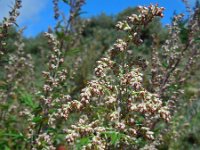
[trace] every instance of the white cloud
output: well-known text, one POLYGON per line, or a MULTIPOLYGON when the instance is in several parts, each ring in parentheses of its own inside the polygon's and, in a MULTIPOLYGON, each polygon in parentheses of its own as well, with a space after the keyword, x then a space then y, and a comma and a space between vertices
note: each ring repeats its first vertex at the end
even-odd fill
MULTIPOLYGON (((31 18, 32 19, 36 19, 39 15, 40 11, 44 9, 47 4, 49 0, 22 0, 22 7, 20 11, 20 15, 17 21, 19 22, 17 23, 21 23, 25 22, 31 18)), ((3 17, 8 16, 8 13, 11 8, 9 7, 13 6, 14 2, 14 0, 0 0, 0 21, 1 21, 3 17)))

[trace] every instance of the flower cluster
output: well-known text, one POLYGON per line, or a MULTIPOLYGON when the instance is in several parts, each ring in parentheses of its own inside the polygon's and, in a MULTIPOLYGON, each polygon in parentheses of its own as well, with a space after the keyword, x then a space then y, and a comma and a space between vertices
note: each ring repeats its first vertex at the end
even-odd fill
POLYGON ((110 59, 106 58, 102 58, 98 61, 97 62, 98 65, 95 69, 95 75, 98 77, 104 77, 106 72, 106 68, 111 68, 113 64, 113 63, 110 59))
POLYGON ((196 9, 194 13, 190 18, 190 20, 187 26, 188 33, 188 37, 185 42, 181 37, 181 31, 180 24, 183 18, 183 14, 181 14, 174 16, 172 24, 168 26, 168 30, 169 36, 168 38, 162 46, 159 45, 159 40, 156 35, 153 37, 154 41, 152 47, 152 51, 151 68, 151 75, 152 77, 150 83, 151 87, 151 91, 158 93, 160 98, 169 99, 168 103, 171 103, 173 101, 177 101, 179 97, 183 94, 183 87, 184 83, 186 83, 189 78, 191 74, 191 70, 198 66, 196 62, 199 57, 199 52, 198 48, 200 44, 194 40, 199 37, 198 33, 200 32, 199 23, 198 19, 199 9, 196 9), (173 91, 167 90, 174 87, 173 91), (157 50, 161 47, 161 51, 157 50))
POLYGON ((69 144, 73 146, 74 143, 77 138, 81 138, 83 137, 92 135, 93 136, 89 143, 81 148, 84 149, 95 149, 104 150, 106 147, 106 142, 101 137, 101 133, 105 132, 107 130, 103 127, 100 127, 99 125, 99 121, 94 121, 88 124, 89 119, 88 118, 88 117, 84 115, 82 116, 81 116, 77 124, 71 126, 72 129, 69 129, 65 130, 66 135, 67 133, 66 140, 69 144))
POLYGON ((33 150, 37 150, 39 148, 43 148, 42 147, 49 150, 56 150, 56 149, 52 144, 52 137, 51 137, 46 133, 42 133, 44 134, 41 134, 37 137, 36 142, 38 146, 38 148, 33 148, 31 149, 33 150))
POLYGON ((5 77, 4 79, 5 83, 4 87, 6 87, 0 91, 0 106, 3 107, 7 106, 8 102, 11 101, 9 107, 7 108, 11 110, 7 112, 3 108, 1 111, 2 115, 5 120, 3 118, 2 121, 8 120, 6 119, 9 118, 9 116, 14 115, 19 118, 19 116, 18 112, 22 111, 24 109, 23 106, 19 107, 21 104, 19 100, 20 95, 19 92, 25 90, 25 89, 31 93, 35 92, 34 91, 33 81, 34 77, 33 76, 34 72, 34 68, 31 55, 24 52, 24 45, 23 40, 21 35, 22 35, 23 30, 19 30, 17 34, 18 39, 14 44, 16 48, 15 52, 8 55, 8 62, 9 63, 4 66, 6 73, 5 77), (14 101, 10 100, 14 99, 14 101))
POLYGON ((89 86, 83 89, 80 95, 81 95, 81 103, 84 104, 89 104, 91 100, 91 98, 93 95, 97 95, 99 96, 103 94, 103 88, 100 86, 103 84, 97 81, 92 81, 88 83, 89 86))
POLYGON ((2 24, 0 24, 0 55, 2 55, 4 53, 6 42, 5 43, 6 38, 8 35, 8 30, 12 25, 16 24, 16 18, 19 16, 20 12, 19 14, 19 9, 20 9, 22 5, 20 4, 22 3, 21 0, 15 0, 15 3, 12 9, 9 13, 9 17, 4 19, 2 24))
POLYGON ((57 19, 58 19, 60 15, 59 11, 59 7, 58 6, 59 0, 53 0, 54 8, 54 18, 57 19))
POLYGON ((42 147, 43 148, 48 147, 48 149, 53 149, 54 147, 53 143, 54 141, 53 136, 54 138, 55 134, 53 131, 53 133, 48 131, 49 128, 54 128, 55 129, 68 119, 70 113, 80 110, 82 107, 82 103, 76 100, 72 100, 72 99, 69 95, 65 95, 62 91, 63 89, 63 85, 66 80, 67 76, 67 70, 63 69, 62 65, 64 61, 64 58, 62 57, 63 53, 59 48, 60 43, 57 40, 55 36, 49 33, 45 33, 45 35, 48 39, 49 44, 51 45, 52 51, 49 60, 48 65, 48 69, 47 71, 43 71, 43 75, 45 79, 45 82, 43 86, 43 90, 40 92, 40 104, 42 107, 41 112, 35 114, 34 118, 37 117, 44 119, 39 124, 35 124, 31 121, 29 128, 32 132, 32 137, 30 137, 35 139, 31 142, 34 148, 38 148, 42 147), (56 122, 61 121, 59 125, 56 122), (47 119, 47 121, 44 120, 47 119), (32 129, 30 129, 31 126, 32 129), (44 139, 45 143, 43 141, 44 139), (40 144, 43 143, 42 145, 40 144))
POLYGON ((156 5, 151 5, 148 7, 139 6, 138 9, 139 15, 133 14, 131 16, 127 17, 127 20, 121 21, 118 22, 116 26, 119 30, 122 30, 132 34, 128 34, 129 37, 128 37, 130 41, 137 45, 142 43, 143 42, 141 38, 140 37, 141 29, 151 22, 155 17, 163 17, 163 12, 164 8, 163 7, 159 7, 156 5))
POLYGON ((87 87, 84 88, 81 93, 81 103, 85 105, 82 110, 85 114, 88 122, 80 120, 78 125, 74 125, 68 130, 68 134, 66 138, 68 142, 76 143, 78 139, 86 137, 91 137, 88 145, 83 148, 90 149, 94 149, 95 144, 100 145, 99 149, 108 149, 112 144, 110 144, 107 136, 104 137, 105 133, 110 131, 125 135, 118 141, 118 146, 129 143, 130 141, 135 142, 139 136, 149 140, 154 140, 154 124, 159 120, 169 121, 171 116, 167 105, 162 102, 158 95, 150 92, 143 87, 143 75, 140 68, 128 65, 127 58, 130 55, 127 50, 131 42, 138 44, 139 37, 134 33, 140 32, 130 24, 146 26, 154 17, 158 16, 162 17, 162 10, 164 9, 157 6, 150 5, 149 7, 139 7, 140 15, 133 15, 126 20, 118 23, 117 26, 118 28, 126 31, 129 30, 128 41, 124 39, 118 39, 106 56, 97 61, 98 66, 95 69, 95 79, 89 82, 87 87), (100 131, 96 130, 98 126, 102 130, 100 131), (137 120, 141 120, 139 125, 137 120), (119 59, 119 57, 123 57, 123 59, 119 59), (98 115, 98 119, 94 118, 98 115))

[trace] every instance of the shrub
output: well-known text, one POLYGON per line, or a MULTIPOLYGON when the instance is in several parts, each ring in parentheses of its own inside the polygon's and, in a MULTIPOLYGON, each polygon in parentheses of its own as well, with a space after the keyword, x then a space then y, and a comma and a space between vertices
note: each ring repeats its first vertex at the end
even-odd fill
MULTIPOLYGON (((19 15, 18 10, 21 6, 21 0, 16 0, 9 17, 4 19, 0 27, 0 60, 4 57, 7 52, 7 63, 4 64, 5 72, 4 81, 0 82, 0 105, 1 109, 0 136, 0 149, 30 149, 34 150, 39 149, 84 149, 88 150, 119 149, 155 149, 163 146, 166 139, 170 139, 168 135, 176 138, 177 134, 170 134, 179 126, 174 126, 176 122, 177 111, 181 110, 185 105, 190 104, 185 99, 189 99, 196 93, 184 94, 185 87, 189 84, 190 79, 198 66, 199 50, 199 5, 196 8, 185 25, 182 14, 175 15, 173 19, 172 24, 168 26, 168 36, 163 43, 163 37, 153 31, 151 36, 144 36, 144 31, 149 30, 153 22, 159 18, 163 17, 164 8, 157 5, 151 5, 147 7, 139 6, 134 12, 137 10, 136 14, 132 14, 116 24, 116 28, 122 33, 110 49, 101 54, 97 53, 100 58, 97 62, 92 79, 88 81, 79 77, 80 73, 79 70, 82 66, 83 57, 79 56, 86 51, 79 52, 84 40, 87 36, 86 32, 82 34, 85 25, 79 25, 85 22, 79 17, 81 10, 84 0, 63 0, 70 8, 70 13, 69 18, 61 17, 58 6, 59 0, 53 0, 55 14, 54 17, 58 22, 54 30, 50 29, 44 35, 46 38, 50 49, 46 67, 41 67, 46 70, 42 72, 43 80, 40 84, 36 83, 39 79, 35 78, 36 75, 32 58, 24 49, 25 40, 22 39, 22 33, 23 29, 19 30, 17 34, 18 38, 15 42, 15 51, 11 52, 6 51, 5 42, 9 36, 8 30, 12 25, 16 24, 16 17, 19 15), (144 58, 135 56, 135 49, 142 49, 144 48, 151 49, 144 58), (145 38, 148 37, 148 42, 144 42, 145 38), (77 79, 81 84, 77 85, 77 79), (76 55, 70 57, 72 53, 76 55)), ((89 59, 88 63, 92 62, 98 57, 89 59)), ((172 141, 171 147, 177 147, 172 141)), ((84 56, 87 60, 90 56, 84 56)))

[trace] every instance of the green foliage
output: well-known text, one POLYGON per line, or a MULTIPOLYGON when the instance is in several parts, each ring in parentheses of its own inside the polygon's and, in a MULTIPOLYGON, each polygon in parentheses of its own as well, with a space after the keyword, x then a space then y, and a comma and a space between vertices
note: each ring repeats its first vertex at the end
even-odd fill
POLYGON ((77 141, 75 145, 76 145, 76 149, 79 150, 81 150, 83 147, 84 146, 90 143, 91 141, 90 137, 86 137, 82 138, 78 140, 77 141))
POLYGON ((185 107, 181 108, 174 118, 173 123, 172 129, 168 133, 164 138, 165 143, 159 147, 161 148, 159 149, 168 149, 172 150, 176 149, 191 150, 195 150, 199 149, 200 145, 200 138, 199 131, 200 133, 200 128, 198 125, 200 122, 200 104, 198 99, 196 99, 193 101, 187 102, 187 99, 185 103, 186 104, 185 107), (188 102, 189 104, 189 105, 187 104, 188 102))
POLYGON ((104 133, 103 133, 109 140, 110 138, 110 143, 116 147, 118 143, 119 143, 121 139, 126 137, 126 135, 118 132, 112 131, 108 131, 104 133))
POLYGON ((36 108, 37 107, 37 103, 33 101, 33 98, 31 94, 26 93, 26 91, 20 91, 18 92, 19 94, 20 99, 19 97, 19 99, 20 103, 26 106, 31 108, 32 109, 36 108))

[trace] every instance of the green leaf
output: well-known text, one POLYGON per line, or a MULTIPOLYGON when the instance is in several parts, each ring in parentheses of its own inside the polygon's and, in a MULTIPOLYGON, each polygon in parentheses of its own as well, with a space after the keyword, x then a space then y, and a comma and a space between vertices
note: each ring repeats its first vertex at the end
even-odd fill
POLYGON ((104 132, 105 135, 111 139, 111 144, 115 145, 116 147, 116 145, 121 139, 122 138, 126 135, 123 134, 115 131, 107 131, 109 132, 104 132))
POLYGON ((200 41, 200 38, 196 38, 193 40, 197 41, 200 41))
POLYGON ((162 66, 166 68, 168 67, 168 64, 165 62, 164 63, 163 61, 162 66))
POLYGON ((72 36, 68 35, 65 35, 64 39, 67 43, 68 42, 72 40, 72 36))
POLYGON ((78 140, 77 140, 76 144, 76 148, 77 150, 81 150, 83 146, 84 146, 90 143, 91 142, 90 137, 84 137, 82 138, 78 140))
POLYGON ((177 86, 179 85, 173 84, 168 87, 169 91, 174 91, 178 89, 179 87, 177 86))
POLYGON ((58 32, 57 30, 56 34, 58 39, 63 39, 65 36, 64 32, 58 32))
POLYGON ((20 92, 21 98, 20 96, 21 103, 23 103, 27 106, 31 107, 32 108, 36 108, 37 106, 37 104, 33 102, 32 97, 31 95, 24 92, 20 92))
POLYGON ((9 147, 5 146, 4 150, 11 150, 9 147))
POLYGON ((22 133, 14 133, 10 132, 12 133, 0 133, 0 137, 3 136, 4 137, 8 137, 16 139, 24 139, 24 137, 22 133))
POLYGON ((66 52, 67 57, 68 56, 72 56, 80 52, 81 50, 77 48, 73 48, 75 49, 71 49, 66 52))
POLYGON ((1 80, 0 81, 0 87, 2 87, 6 85, 6 82, 1 80))
POLYGON ((32 122, 33 122, 37 123, 42 121, 42 116, 37 116, 33 118, 32 122))

